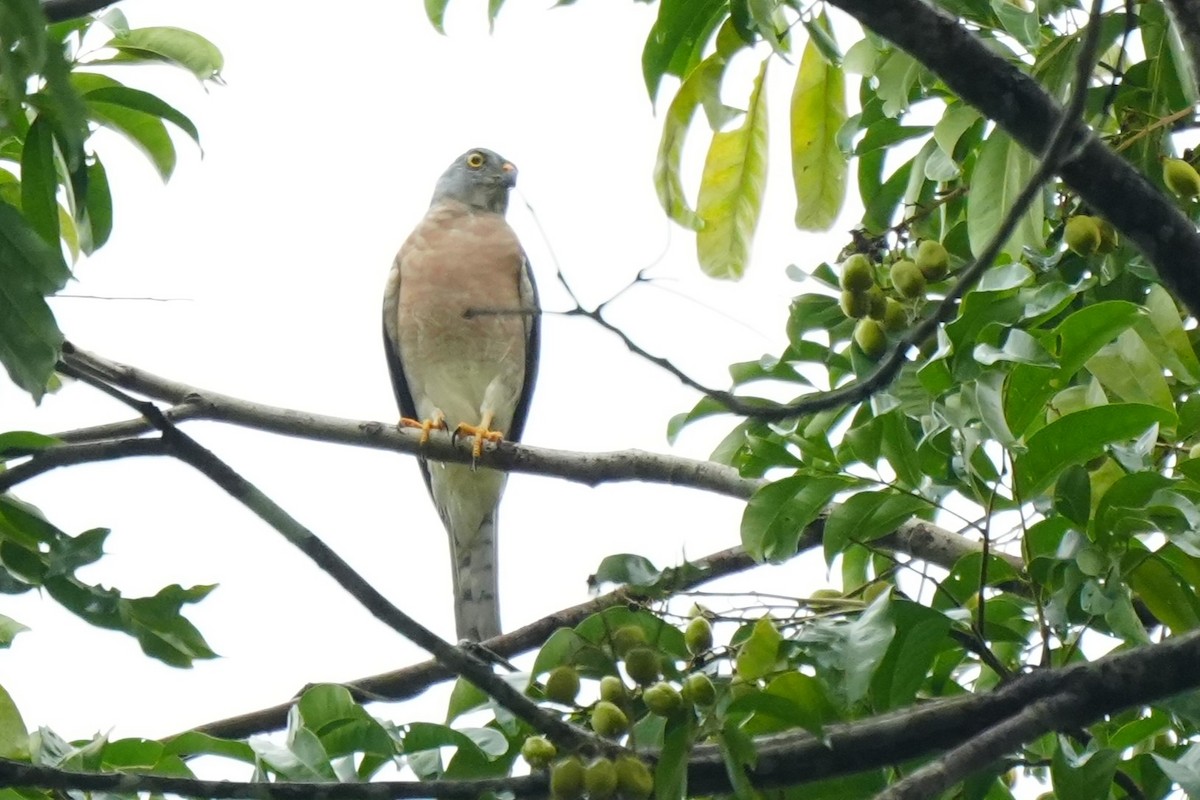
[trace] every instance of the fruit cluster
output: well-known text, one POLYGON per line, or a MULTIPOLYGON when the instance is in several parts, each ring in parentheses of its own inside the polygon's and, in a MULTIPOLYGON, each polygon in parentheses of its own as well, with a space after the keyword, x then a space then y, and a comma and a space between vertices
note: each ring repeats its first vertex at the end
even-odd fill
MULTIPOLYGON (((699 672, 688 674, 676 685, 662 678, 660 655, 651 645, 644 629, 637 625, 627 625, 614 630, 607 640, 613 656, 620 660, 629 679, 635 685, 632 689, 618 675, 603 675, 599 681, 599 699, 588 708, 587 716, 591 729, 604 738, 619 739, 630 730, 631 716, 652 715, 669 718, 712 706, 717 700, 716 688, 708 676, 699 672)), ((554 744, 542 736, 531 736, 522 744, 521 755, 533 769, 550 769, 549 779, 551 795, 558 800, 607 800, 616 796, 628 800, 644 800, 652 794, 654 786, 653 772, 645 762, 631 754, 612 759, 602 756, 585 761, 578 753, 560 757, 554 744)), ((565 705, 575 705, 581 686, 580 675, 574 666, 562 665, 553 669, 545 680, 543 694, 548 700, 565 705)), ((702 617, 694 617, 684 631, 684 642, 693 656, 705 653, 713 647, 713 631, 710 623, 702 617)))
POLYGON ((925 296, 928 283, 942 280, 949 272, 949 254, 938 241, 925 240, 918 243, 914 259, 902 258, 891 264, 887 277, 894 296, 888 296, 877 280, 876 267, 866 255, 859 253, 851 255, 841 265, 841 309, 847 317, 859 320, 854 329, 854 340, 866 356, 877 360, 887 350, 887 333, 899 333, 908 326, 909 318, 905 303, 925 296))

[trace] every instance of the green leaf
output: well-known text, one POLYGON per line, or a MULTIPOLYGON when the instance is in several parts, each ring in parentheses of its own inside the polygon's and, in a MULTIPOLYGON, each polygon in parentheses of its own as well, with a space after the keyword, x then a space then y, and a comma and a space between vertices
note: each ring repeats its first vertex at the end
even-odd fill
POLYGON ((81 245, 85 253, 90 254, 104 245, 110 236, 113 223, 112 198, 105 168, 97 155, 87 168, 88 186, 85 208, 85 225, 81 231, 83 238, 81 245))
POLYGON ((736 660, 736 671, 738 676, 746 681, 754 681, 766 676, 775 670, 779 655, 779 647, 783 640, 781 635, 768 616, 756 621, 749 638, 739 648, 736 660))
POLYGON ((84 96, 87 103, 100 102, 120 106, 154 116, 170 122, 182 130, 199 145, 199 132, 194 123, 187 116, 153 94, 121 85, 101 86, 88 92, 84 96))
POLYGON ((449 724, 463 714, 485 705, 490 701, 489 696, 473 684, 460 677, 455 680, 448 705, 445 722, 449 724))
POLYGON ((4 687, 0 685, 0 757, 18 760, 27 760, 30 754, 29 749, 29 738, 26 726, 16 706, 11 697, 4 687))
POLYGON ((774 482, 757 490, 747 504, 741 521, 741 541, 748 554, 757 561, 784 561, 795 554, 799 538, 805 527, 817 517, 836 493, 852 485, 853 480, 847 477, 798 475, 774 482))
POLYGON ((1125 330, 1119 335, 1116 341, 1104 347, 1086 363, 1087 370, 1099 380, 1102 386, 1118 398, 1126 402, 1156 405, 1170 411, 1174 411, 1174 398, 1162 372, 1162 368, 1136 332, 1132 330, 1125 330))
POLYGON ((1119 753, 1106 749, 1076 754, 1065 737, 1059 737, 1059 747, 1053 756, 1050 772, 1056 796, 1081 800, 1107 800, 1110 794, 1113 776, 1120 759, 1119 753))
POLYGON ((596 584, 613 583, 641 586, 653 585, 663 573, 645 557, 633 554, 615 554, 604 558, 593 577, 596 584))
POLYGON ((0 614, 0 649, 5 649, 11 646, 13 641, 17 635, 30 629, 28 627, 10 617, 0 614))
POLYGON ((1194 629, 1200 625, 1200 617, 1195 590, 1174 571, 1168 563, 1156 555, 1144 558, 1132 571, 1127 572, 1130 588, 1153 614, 1177 635, 1194 629))
POLYGON ((865 544, 895 531, 898 526, 920 512, 930 508, 929 502, 918 496, 887 490, 859 492, 831 508, 824 530, 823 540, 826 563, 831 564, 836 556, 852 543, 865 544))
MULTIPOLYGON (((706 98, 715 97, 719 101, 720 84, 727 62, 721 55, 715 54, 696 66, 679 88, 666 113, 654 171, 654 183, 660 203, 669 218, 690 229, 699 230, 704 224, 688 204, 680 177, 683 148, 690 125, 697 109, 706 98)), ((714 126, 718 127, 729 120, 723 120, 714 126)))
POLYGON ((55 165, 55 147, 52 123, 40 114, 31 125, 27 134, 21 158, 21 209, 31 227, 53 248, 59 248, 59 212, 56 197, 58 185, 58 177, 55 165))
POLYGON ((61 440, 39 433, 28 431, 12 431, 0 434, 0 458, 3 458, 6 454, 13 453, 19 456, 48 447, 61 444, 61 440))
POLYGON ((1089 473, 1082 465, 1071 465, 1064 470, 1057 482, 1054 494, 1054 507, 1057 512, 1071 521, 1081 528, 1086 529, 1090 515, 1091 503, 1091 485, 1089 473))
MULTIPOLYGON (((1003 132, 996 128, 983 144, 971 176, 971 183, 967 201, 967 222, 971 251, 976 255, 981 253, 997 232, 1003 219, 1037 167, 1038 161, 1003 132)), ((1042 227, 1044 215, 1042 195, 1039 193, 1025 213, 1011 236, 1004 245, 1002 252, 1010 254, 1014 259, 1021 257, 1023 247, 1041 248, 1043 241, 1042 227)))
POLYGON ((116 35, 106 46, 119 50, 121 60, 159 60, 174 64, 191 72, 200 80, 219 80, 224 58, 219 49, 204 37, 194 32, 175 27, 162 26, 133 29, 116 35))
POLYGON ((748 262, 765 188, 767 161, 767 116, 766 97, 763 88, 768 59, 763 61, 753 86, 745 119, 739 128, 714 133, 705 162, 697 205, 697 214, 704 223, 697 235, 697 252, 701 267, 709 277, 736 279, 742 277, 748 262))
POLYGON ((424 0, 424 6, 427 17, 432 25, 438 33, 445 34, 444 23, 444 19, 449 0, 424 0))
POLYGON ((176 161, 176 151, 164 124, 157 116, 116 104, 98 101, 88 101, 87 105, 89 116, 101 124, 123 135, 147 155, 165 182, 172 174, 176 161))
POLYGON ((1081 464, 1101 454, 1106 445, 1135 438, 1154 425, 1173 426, 1178 421, 1173 413, 1151 405, 1124 403, 1085 409, 1056 419, 1029 437, 1026 452, 1015 457, 1015 466, 1019 494, 1026 502, 1050 487, 1063 470, 1074 464, 1081 464))
POLYGON ((876 711, 902 707, 911 703, 923 684, 929 671, 940 652, 947 647, 951 621, 946 615, 922 605, 894 597, 890 604, 890 618, 896 630, 882 661, 871 680, 871 691, 875 700, 874 707, 876 711))
MULTIPOLYGON (((848 162, 838 143, 838 133, 847 120, 844 73, 839 65, 827 61, 811 36, 803 53, 791 101, 791 129, 792 169, 797 201, 795 224, 802 230, 828 230, 835 222, 845 200, 848 162)), ((827 25, 827 21, 822 13, 821 22, 827 25)))
POLYGON ((70 275, 61 257, 27 223, 18 211, 8 204, 0 202, 0 359, 14 383, 40 401, 51 378, 63 339, 53 315, 42 297, 61 289, 70 275))
POLYGON ((727 0, 662 0, 659 4, 658 16, 648 35, 642 54, 643 73, 651 102, 656 99, 663 76, 668 73, 683 79, 699 61, 710 35, 727 11, 727 0))
POLYGON ((1189 798, 1200 797, 1200 746, 1192 744, 1177 761, 1172 761, 1156 753, 1150 754, 1166 776, 1186 792, 1189 798))
POLYGON ((255 759, 254 751, 246 742, 218 738, 196 731, 189 731, 164 741, 164 753, 186 757, 201 755, 213 755, 253 764, 255 759))
POLYGON ((757 754, 753 739, 747 732, 727 719, 718 734, 718 741, 730 784, 733 789, 733 796, 739 800, 758 800, 762 797, 750 781, 749 772, 757 765, 757 754))
POLYGON ((753 735, 772 733, 799 727, 821 737, 825 723, 837 720, 838 713, 828 698, 820 679, 798 672, 787 672, 772 679, 765 690, 749 692, 730 703, 726 714, 731 716, 749 712, 755 715, 743 725, 743 731, 753 735))
POLYGON ((1151 284, 1144 305, 1149 314, 1137 321, 1137 330, 1142 339, 1158 360, 1178 378, 1190 384, 1200 383, 1200 364, 1182 323, 1183 316, 1170 293, 1159 284, 1151 284))
POLYGON ((843 627, 843 633, 837 648, 839 664, 844 673, 844 690, 847 702, 853 706, 865 697, 870 686, 872 676, 881 663, 895 634, 895 625, 891 618, 889 593, 884 592, 856 619, 843 627))
POLYGON ((667 720, 662 747, 654 770, 655 800, 680 800, 687 797, 687 763, 694 737, 695 715, 687 714, 667 720))

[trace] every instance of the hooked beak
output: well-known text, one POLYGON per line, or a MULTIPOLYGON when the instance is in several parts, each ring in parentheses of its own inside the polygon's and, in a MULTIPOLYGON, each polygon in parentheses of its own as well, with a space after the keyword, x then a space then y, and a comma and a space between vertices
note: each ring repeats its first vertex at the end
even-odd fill
POLYGON ((518 170, 512 163, 506 161, 501 165, 502 177, 502 182, 505 187, 510 188, 515 187, 517 178, 518 170))

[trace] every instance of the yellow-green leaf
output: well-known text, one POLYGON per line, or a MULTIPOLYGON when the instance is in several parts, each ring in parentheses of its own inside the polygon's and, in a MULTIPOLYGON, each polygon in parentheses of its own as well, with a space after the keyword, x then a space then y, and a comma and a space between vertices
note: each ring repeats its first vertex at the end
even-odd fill
MULTIPOLYGON (((996 129, 984 143, 972 173, 967 203, 967 227, 971 251, 977 255, 983 250, 999 229, 1001 222, 1016 198, 1036 169, 1038 161, 1006 134, 996 129)), ((1042 194, 1038 193, 1002 250, 1018 259, 1024 246, 1040 248, 1044 240, 1042 228, 1044 216, 1042 194)))
POLYGON ((804 50, 791 101, 792 170, 797 200, 796 226, 804 230, 828 230, 836 220, 845 198, 848 163, 837 142, 837 134, 847 119, 844 74, 840 66, 827 61, 811 37, 804 50))
MULTIPOLYGON (((654 174, 654 182, 660 203, 670 219, 691 230, 698 230, 704 225, 687 201, 680 176, 682 153, 687 133, 697 108, 711 98, 716 100, 716 107, 726 108, 719 103, 720 84, 727 62, 721 54, 714 54, 698 65, 681 85, 671 103, 665 116, 654 174)), ((713 120, 714 125, 719 125, 728 120, 713 120)))
POLYGON ((745 271, 760 213, 766 178, 767 158, 767 105, 763 88, 768 60, 764 60, 756 77, 742 125, 736 129, 714 133, 706 159, 699 193, 697 213, 703 224, 697 235, 698 260, 705 273, 716 278, 739 279, 745 271))

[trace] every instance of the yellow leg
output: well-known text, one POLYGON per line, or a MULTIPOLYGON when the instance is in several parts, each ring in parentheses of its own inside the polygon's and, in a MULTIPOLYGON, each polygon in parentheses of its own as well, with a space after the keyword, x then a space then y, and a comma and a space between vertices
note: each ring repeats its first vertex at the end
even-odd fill
POLYGON ((485 412, 478 427, 464 423, 458 424, 453 436, 470 435, 474 440, 472 451, 473 458, 480 458, 484 441, 498 443, 504 439, 502 432, 491 430, 490 427, 495 415, 491 412, 485 412))
POLYGON ((424 445, 428 442, 432 430, 447 430, 447 426, 443 415, 441 411, 435 411, 433 418, 422 420, 402 417, 399 421, 399 427, 408 427, 421 429, 420 445, 424 445))

